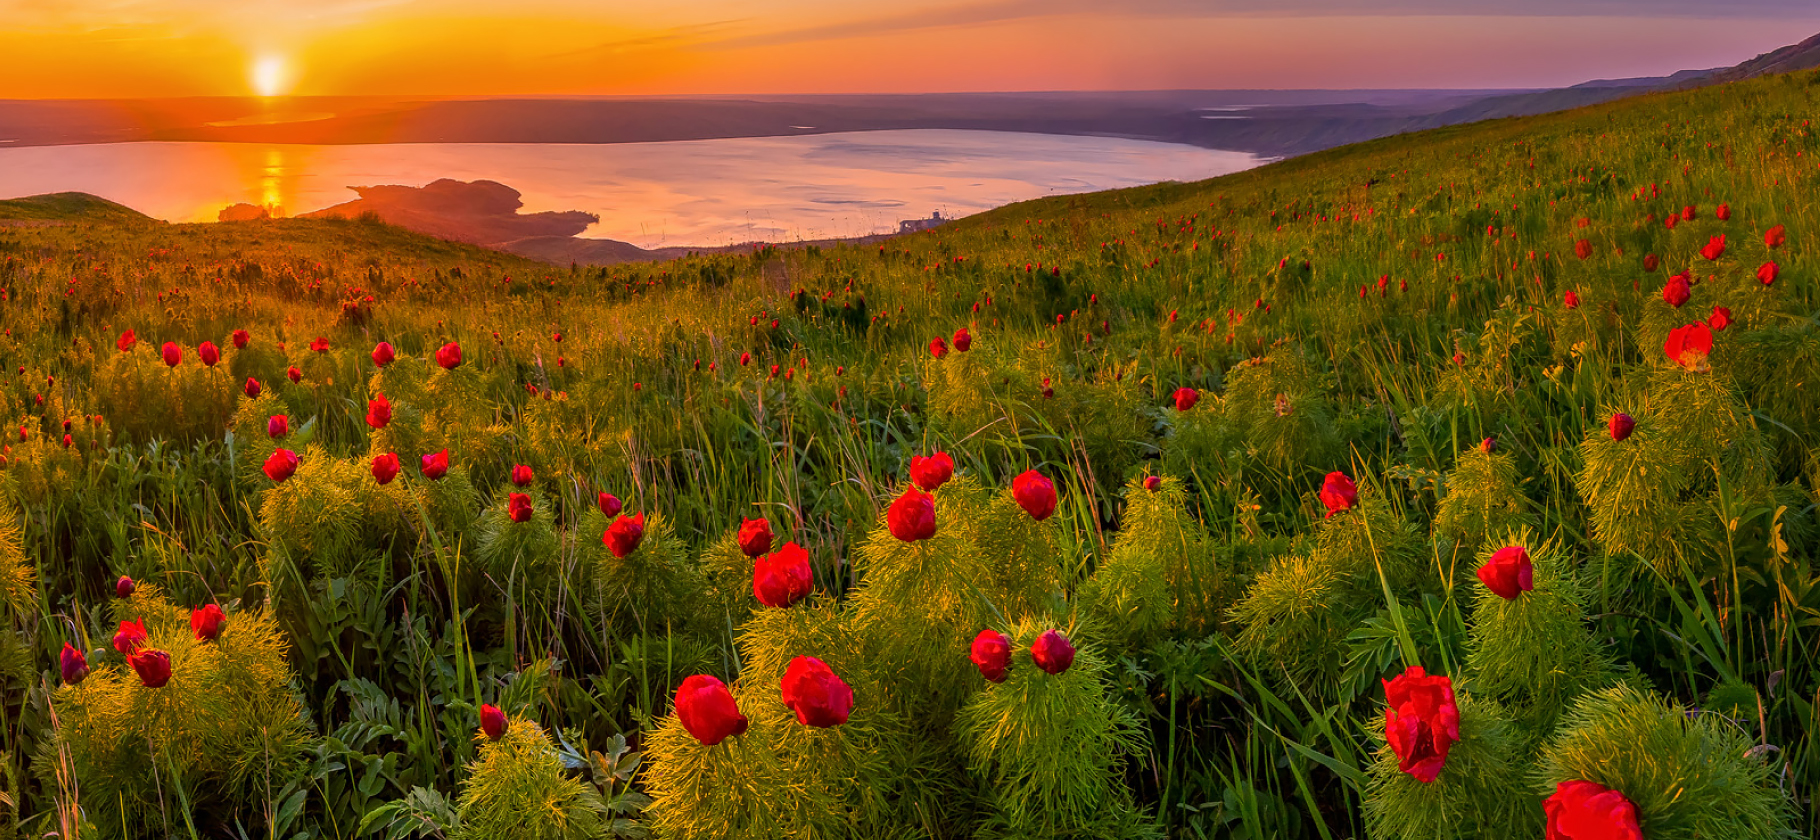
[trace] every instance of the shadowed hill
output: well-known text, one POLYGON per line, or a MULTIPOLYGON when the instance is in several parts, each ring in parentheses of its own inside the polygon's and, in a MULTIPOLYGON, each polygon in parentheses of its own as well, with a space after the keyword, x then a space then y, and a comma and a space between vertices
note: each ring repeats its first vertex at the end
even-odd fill
POLYGON ((128 207, 90 194, 78 192, 61 192, 0 201, 0 221, 58 222, 102 222, 125 223, 138 222, 149 223, 155 220, 128 207))

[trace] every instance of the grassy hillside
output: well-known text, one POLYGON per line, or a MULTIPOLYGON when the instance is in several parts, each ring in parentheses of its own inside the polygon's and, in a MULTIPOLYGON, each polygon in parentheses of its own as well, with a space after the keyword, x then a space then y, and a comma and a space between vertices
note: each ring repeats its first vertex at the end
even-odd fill
POLYGON ((122 205, 81 192, 65 192, 5 200, 0 200, 0 220, 116 223, 151 222, 150 218, 122 205))
POLYGON ((365 222, 292 220, 216 225, 95 224, 0 228, 0 405, 9 443, 0 480, 18 527, 0 533, 6 815, 22 836, 195 836, 692 837, 1535 837, 1558 782, 1588 781, 1623 794, 1647 837, 1784 837, 1816 832, 1816 481, 1820 479, 1820 338, 1815 331, 1820 162, 1811 125, 1820 74, 1811 72, 1372 141, 1215 180, 1031 201, 875 246, 713 255, 658 265, 566 270, 365 222), (806 550, 814 595, 786 609, 761 606, 737 531, 759 518, 806 550), (713 745, 672 707, 691 675, 723 679, 750 727, 713 745), (786 703, 797 656, 822 659, 854 694, 843 725, 818 717, 786 703), (957 477, 934 492, 934 539, 900 540, 912 460, 948 452, 957 477), (1413 665, 1451 678, 1459 731, 1400 700, 1413 665), (1444 760, 1427 782, 1386 741, 1386 697, 1444 760), (982 629, 1009 638, 1008 679, 989 683, 967 658, 982 629), (171 682, 151 689, 160 663, 111 646, 122 621, 144 618, 171 682), (208 603, 225 609, 226 629, 209 641, 182 620, 208 603), (1010 489, 1029 470, 1054 481, 1060 504, 1040 519, 1042 492, 1010 489), (64 644, 86 653, 87 677, 65 686, 64 644), (1065 672, 1053 667, 1052 628, 1079 652, 1065 672), (483 703, 505 709, 506 729, 482 735, 483 703), (1511 548, 1522 548, 1534 588, 1515 587, 1511 548), (403 468, 382 485, 372 463, 390 454, 403 468), (447 451, 447 475, 425 475, 422 457, 447 451))

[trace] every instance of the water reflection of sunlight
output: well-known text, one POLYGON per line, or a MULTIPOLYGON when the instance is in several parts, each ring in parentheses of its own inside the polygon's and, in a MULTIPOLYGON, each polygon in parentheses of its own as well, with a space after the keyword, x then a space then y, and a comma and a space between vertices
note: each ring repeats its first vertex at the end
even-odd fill
POLYGON ((261 203, 273 217, 284 216, 284 200, 283 189, 286 173, 284 155, 280 148, 275 146, 265 149, 265 162, 262 168, 260 184, 261 203))

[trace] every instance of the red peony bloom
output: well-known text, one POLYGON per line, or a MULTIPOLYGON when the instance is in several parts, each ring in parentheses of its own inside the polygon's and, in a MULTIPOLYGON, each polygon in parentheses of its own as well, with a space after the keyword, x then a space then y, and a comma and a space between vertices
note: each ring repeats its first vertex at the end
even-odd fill
POLYGON ((527 465, 519 464, 514 466, 510 474, 510 479, 513 484, 520 487, 528 486, 534 482, 534 471, 527 465))
POLYGON ((274 482, 282 482, 290 478, 295 472, 299 464, 299 457, 290 450, 281 448, 276 450, 265 462, 263 468, 264 473, 274 482))
POLYGON ((1386 739, 1398 758, 1400 770, 1425 783, 1433 782, 1443 768, 1452 745, 1460 739, 1458 709, 1451 679, 1442 675, 1429 676, 1421 666, 1412 666, 1393 680, 1383 682, 1388 706, 1386 713, 1386 739))
POLYGON ((1555 793, 1544 802, 1547 840, 1644 840, 1635 805, 1617 791, 1589 781, 1573 780, 1559 783, 1555 793))
POLYGON ((319 336, 313 340, 309 346, 311 351, 318 353, 324 353, 328 351, 330 347, 329 340, 325 337, 319 336))
POLYGON ((286 373, 287 378, 295 384, 300 383, 302 376, 301 370, 294 366, 289 366, 286 373))
POLYGON ((1775 249, 1779 248, 1786 243, 1786 234, 1785 227, 1779 224, 1772 227, 1767 230, 1764 237, 1765 244, 1768 248, 1775 249))
POLYGON ((377 367, 386 367, 395 361, 395 351, 392 345, 382 341, 377 344, 371 354, 371 359, 377 367))
POLYGON ((1721 221, 1728 221, 1731 217, 1731 212, 1728 204, 1719 204, 1715 211, 1715 217, 1721 221))
POLYGON ((824 728, 846 724, 854 704, 854 696, 851 688, 843 681, 822 661, 813 657, 799 656, 792 660, 781 682, 781 694, 784 704, 796 713, 799 724, 824 728))
POLYGON ((903 542, 913 542, 932 538, 936 532, 936 523, 933 497, 920 491, 915 487, 910 487, 887 509, 887 524, 892 535, 903 542))
POLYGON ((135 581, 128 576, 123 575, 116 581, 116 591, 117 597, 123 599, 130 598, 134 593, 136 589, 135 581))
POLYGON ((1016 477, 1013 482, 1012 491, 1014 499, 1034 520, 1041 522, 1053 514, 1057 503, 1057 494, 1053 482, 1035 470, 1029 470, 1016 477))
POLYGON ((1671 277, 1664 286, 1662 293, 1663 300, 1678 309, 1687 302, 1691 296, 1689 280, 1685 275, 1678 274, 1671 277))
POLYGON ((383 393, 379 393, 375 399, 369 401, 369 408, 365 419, 367 424, 375 430, 385 429, 393 416, 392 405, 389 400, 383 393))
POLYGON ((128 329, 121 334, 117 340, 116 345, 118 350, 123 353, 128 352, 134 347, 137 341, 136 335, 134 330, 128 329))
POLYGON ((1707 323, 1715 331, 1723 331, 1733 322, 1730 313, 1729 308, 1721 306, 1714 306, 1712 314, 1707 323))
POLYGON ((1577 309, 1580 304, 1580 299, 1576 292, 1572 290, 1565 291, 1563 302, 1566 309, 1577 309))
POLYGON ((503 737, 507 729, 507 717, 501 709, 491 704, 483 704, 480 709, 479 717, 482 731, 489 740, 496 741, 503 737))
POLYGON ((601 491, 598 497, 598 507, 601 513, 608 517, 613 517, 618 515, 623 506, 620 500, 609 492, 601 491))
POLYGON ((165 364, 169 367, 175 367, 181 362, 182 354, 181 350, 178 345, 173 342, 166 342, 162 348, 162 358, 165 364))
POLYGON ((88 675, 89 669, 85 654, 66 642, 62 649, 60 658, 61 674, 64 683, 68 685, 77 685, 88 675))
POLYGON ((1329 512, 1325 515, 1329 518, 1338 513, 1356 507, 1358 495, 1356 486, 1343 472, 1335 471, 1327 475, 1320 493, 1320 499, 1329 512))
POLYGON ((1194 388, 1183 387, 1174 392, 1174 404, 1178 412, 1186 412, 1190 410, 1198 403, 1199 394, 1194 388))
POLYGON ((1154 492, 1160 489, 1163 480, 1158 476, 1152 475, 1146 477, 1143 482, 1143 487, 1148 491, 1154 492))
POLYGON ((284 415, 271 415, 268 420, 268 437, 271 439, 279 439, 288 436, 289 432, 288 416, 284 415))
POLYGON ((743 734, 749 726, 748 718, 739 712, 736 702, 725 684, 716 677, 705 675, 694 675, 685 679, 679 687, 675 700, 676 715, 687 732, 705 746, 716 746, 728 737, 743 734))
POLYGON ((532 500, 528 494, 514 492, 509 494, 507 510, 509 518, 516 523, 524 523, 531 520, 533 512, 532 500))
POLYGON ((753 572, 753 592, 757 600, 767 607, 786 608, 806 597, 813 589, 813 579, 808 552, 796 543, 788 542, 776 552, 756 559, 753 572))
POLYGON ((225 615, 218 605, 211 603, 193 611, 190 620, 193 636, 200 641, 212 641, 218 638, 225 620, 225 615))
POLYGON ((263 391, 261 384, 254 378, 249 377, 246 381, 243 390, 246 396, 250 399, 257 399, 263 391))
POLYGON ((449 342, 436 351, 436 359, 439 366, 446 370, 452 370, 462 365, 462 350, 457 342, 449 342))
POLYGON ((168 654, 159 650, 149 649, 128 656, 128 662, 141 679, 143 685, 148 688, 160 688, 167 684, 171 675, 171 662, 168 654))
POLYGON ((1051 675, 1058 675, 1068 670, 1074 662, 1077 651, 1068 638, 1054 629, 1043 632, 1031 645, 1032 660, 1038 668, 1051 675))
POLYGON ((1514 600, 1521 592, 1533 590, 1533 566, 1525 548, 1518 546, 1507 546, 1493 553, 1489 560, 1477 570, 1478 577, 1493 593, 1507 600, 1514 600))
POLYGON ((603 535, 603 542, 616 558, 624 558, 638 548, 645 531, 645 515, 641 512, 630 516, 621 516, 616 519, 603 535))
POLYGON ((1773 261, 1766 261, 1758 270, 1756 275, 1761 284, 1765 286, 1773 285, 1779 273, 1779 267, 1777 263, 1773 261))
POLYGON ((993 683, 1003 683, 1007 678, 1011 660, 1010 640, 1004 633, 991 629, 985 629, 980 632, 973 641, 971 647, 970 658, 985 679, 993 683))
POLYGON ((1659 258, 1652 253, 1645 256, 1643 262, 1645 272, 1654 272, 1657 268, 1659 264, 1659 258))
POLYGON ((198 355, 200 360, 208 367, 213 367, 220 361, 220 352, 216 345, 209 341, 204 341, 198 348, 198 355))
POLYGON ((952 458, 944 451, 938 451, 927 457, 913 456, 910 467, 910 475, 916 486, 927 492, 933 492, 952 478, 954 466, 952 458))
POLYGON ((439 480, 447 474, 449 467, 449 454, 446 448, 436 453, 421 455, 421 465, 420 470, 423 476, 432 480, 439 480))
POLYGON ((1707 359, 1711 352, 1713 344, 1713 336, 1711 331, 1706 325, 1697 323, 1683 326, 1672 330, 1664 346, 1665 354, 1673 361, 1686 369, 1697 371, 1708 370, 1707 359))
POLYGON ((1701 249, 1701 255, 1706 259, 1710 261, 1715 261, 1724 255, 1725 249, 1725 236, 1722 234, 1713 237, 1709 240, 1708 244, 1701 249))
POLYGON ((117 632, 112 639, 112 646, 123 655, 129 655, 137 651, 148 638, 147 631, 143 619, 130 622, 126 621, 120 621, 117 632))
POLYGON ((1578 239, 1574 245, 1574 252, 1579 259, 1584 260, 1591 256, 1593 250, 1590 242, 1586 239, 1578 239))
POLYGON ((1628 438, 1634 430, 1636 424, 1633 418, 1624 413, 1614 413, 1609 420, 1609 433, 1612 440, 1620 442, 1628 438))
POLYGON ((773 533, 767 519, 744 519, 737 535, 737 542, 743 554, 749 558, 756 558, 770 551, 773 541, 773 533))
POLYGON ((374 457, 371 463, 371 473, 376 482, 382 486, 391 482, 398 474, 400 470, 400 460, 396 454, 388 452, 374 457))
POLYGON ((954 349, 959 352, 969 352, 971 345, 971 336, 967 328, 963 327, 956 330, 952 337, 951 342, 954 349))
POLYGON ((928 347, 931 356, 937 359, 943 358, 947 351, 947 347, 945 341, 939 336, 930 340, 928 347))

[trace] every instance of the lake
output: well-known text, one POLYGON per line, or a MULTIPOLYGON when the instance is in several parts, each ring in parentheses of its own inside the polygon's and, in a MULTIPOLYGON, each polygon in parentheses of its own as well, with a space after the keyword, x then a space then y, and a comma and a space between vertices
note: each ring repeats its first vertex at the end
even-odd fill
POLYGON ((902 219, 966 215, 1021 200, 1176 180, 1201 180, 1266 163, 1255 155, 1149 141, 964 130, 899 130, 778 137, 597 145, 508 144, 275 145, 181 142, 157 142, 0 148, 0 198, 74 190, 99 195, 157 218, 181 222, 214 221, 221 208, 236 203, 275 205, 294 215, 357 198, 348 187, 393 184, 419 186, 439 178, 496 180, 522 192, 526 211, 585 210, 601 217, 583 236, 623 240, 646 248, 843 237, 894 231, 902 219))

